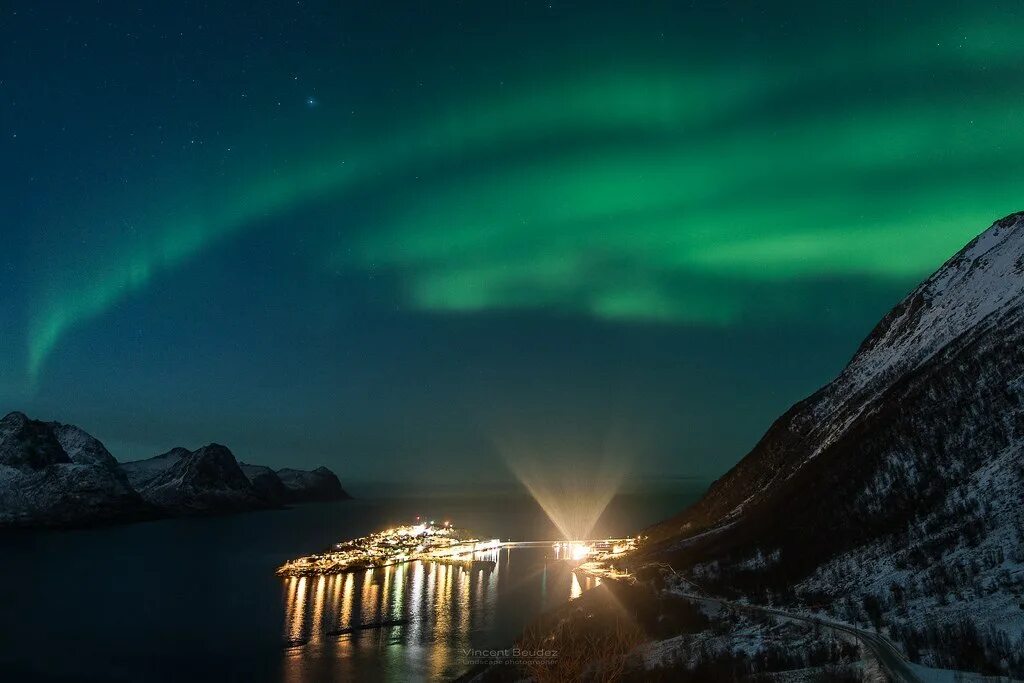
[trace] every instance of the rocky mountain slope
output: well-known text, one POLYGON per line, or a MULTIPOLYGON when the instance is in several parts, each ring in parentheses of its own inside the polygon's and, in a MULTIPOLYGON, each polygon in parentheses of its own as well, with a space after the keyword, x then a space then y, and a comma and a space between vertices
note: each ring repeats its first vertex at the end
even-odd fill
POLYGON ((288 486, 270 468, 239 464, 229 449, 215 443, 192 451, 180 447, 146 460, 119 463, 100 441, 74 425, 32 420, 16 411, 0 420, 0 527, 23 526, 71 526, 168 516, 230 512, 275 507, 285 503, 349 498, 332 472, 322 467, 310 472, 287 469, 288 486))
POLYGON ((154 512, 131 486, 113 458, 100 443, 80 430, 71 426, 35 421, 18 412, 12 412, 0 420, 0 526, 53 525, 106 522, 151 516, 154 512))
POLYGON ((311 471, 299 470, 286 468, 278 470, 276 474, 282 482, 285 488, 285 500, 289 502, 321 501, 326 500, 347 499, 351 497, 342 487, 340 481, 334 473, 325 467, 319 467, 311 471))
POLYGON ((998 220, 907 296, 873 330, 838 378, 779 417, 749 455, 716 482, 699 502, 676 517, 650 529, 646 556, 665 559, 708 590, 740 593, 754 600, 802 603, 890 632, 911 654, 928 663, 977 670, 1007 668, 1024 674, 1024 461, 1024 213, 998 220), (970 652, 958 652, 950 643, 974 643, 970 652))
POLYGON ((210 444, 194 451, 178 448, 149 460, 125 463, 122 467, 145 500, 160 509, 175 514, 187 514, 200 512, 256 509, 278 505, 279 501, 261 495, 245 475, 230 450, 220 444, 210 444))
POLYGON ((287 492, 285 486, 276 472, 269 467, 244 463, 239 463, 241 470, 249 480, 254 488, 261 496, 278 504, 285 503, 287 492))
POLYGON ((296 503, 351 499, 350 495, 345 491, 336 475, 326 467, 319 467, 311 471, 287 468, 275 471, 268 467, 241 463, 242 470, 256 488, 264 497, 283 503, 296 503))

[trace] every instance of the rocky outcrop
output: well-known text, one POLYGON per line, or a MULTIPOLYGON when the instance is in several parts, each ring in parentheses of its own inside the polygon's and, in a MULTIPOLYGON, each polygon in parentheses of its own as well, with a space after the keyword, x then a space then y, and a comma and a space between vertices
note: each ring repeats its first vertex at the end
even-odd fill
POLYGON ((285 501, 290 502, 304 502, 342 500, 352 497, 344 490, 337 476, 330 470, 322 466, 310 471, 291 469, 281 469, 275 472, 285 487, 285 501))
POLYGON ((286 502, 287 496, 287 491, 284 484, 273 469, 265 466, 240 463, 240 467, 258 494, 268 500, 278 504, 286 502))
POLYGON ((131 486, 103 445, 77 428, 32 420, 21 413, 12 412, 0 420, 0 526, 60 526, 99 523, 151 517, 155 513, 131 486))
POLYGON ((161 510, 173 514, 227 512, 270 507, 277 503, 260 495, 243 472, 231 451, 220 444, 211 444, 194 451, 178 448, 148 460, 127 463, 123 466, 144 499, 161 510))

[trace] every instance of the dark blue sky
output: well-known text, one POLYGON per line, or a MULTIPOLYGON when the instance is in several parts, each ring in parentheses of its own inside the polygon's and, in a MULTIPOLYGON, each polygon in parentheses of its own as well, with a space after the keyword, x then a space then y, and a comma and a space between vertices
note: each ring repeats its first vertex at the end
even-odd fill
POLYGON ((0 406, 83 425, 126 461, 181 445, 226 442, 241 459, 281 466, 328 464, 348 480, 506 476, 494 444, 507 436, 566 444, 553 458, 577 457, 608 434, 626 435, 636 472, 715 477, 740 458, 780 412, 836 374, 877 319, 920 279, 995 218, 1017 209, 1023 177, 1021 13, 1013 4, 921 3, 840 8, 813 3, 652 3, 636 9, 619 3, 400 3, 355 7, 334 2, 12 3, 0 9, 0 201, 4 207, 0 251, 0 406))

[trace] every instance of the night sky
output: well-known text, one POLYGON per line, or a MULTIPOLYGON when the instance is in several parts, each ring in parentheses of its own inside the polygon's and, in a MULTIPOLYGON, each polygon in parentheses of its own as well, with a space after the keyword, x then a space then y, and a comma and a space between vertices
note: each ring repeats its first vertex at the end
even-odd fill
POLYGON ((611 439, 639 474, 715 477, 740 458, 780 412, 836 374, 874 323, 916 283, 994 219, 1024 207, 1024 10, 1016 3, 799 3, 395 2, 7 2, 0 7, 0 407, 82 425, 124 460, 148 457, 177 444, 227 443, 241 459, 280 466, 329 465, 346 480, 502 478, 501 442, 544 443, 552 459, 582 459, 611 439))

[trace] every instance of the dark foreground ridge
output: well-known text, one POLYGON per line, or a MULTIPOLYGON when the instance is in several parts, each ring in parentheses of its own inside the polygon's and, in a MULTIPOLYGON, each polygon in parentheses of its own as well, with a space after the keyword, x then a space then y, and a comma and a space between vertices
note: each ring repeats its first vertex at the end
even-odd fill
POLYGON ((711 487, 697 504, 648 531, 650 542, 635 563, 662 561, 715 595, 746 599, 755 604, 796 606, 889 635, 914 660, 931 666, 1024 677, 1024 433, 1024 213, 998 220, 931 275, 877 324, 839 377, 780 416, 750 453, 711 487))

